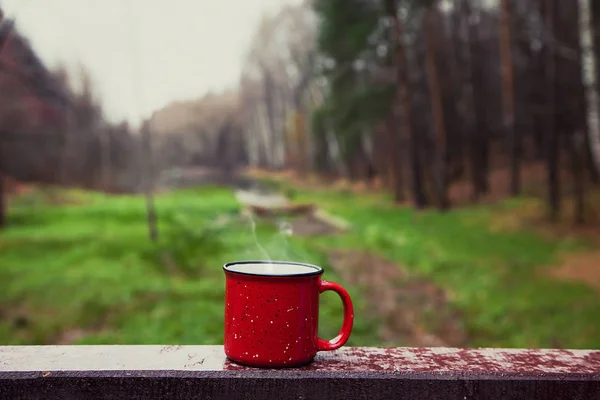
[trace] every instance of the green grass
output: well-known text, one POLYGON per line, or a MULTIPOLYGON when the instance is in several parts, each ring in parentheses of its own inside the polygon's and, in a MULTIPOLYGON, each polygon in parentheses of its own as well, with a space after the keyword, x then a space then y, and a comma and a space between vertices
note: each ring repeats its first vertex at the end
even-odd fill
MULTIPOLYGON (((265 258, 254 239, 250 224, 239 219, 239 207, 231 191, 218 188, 206 188, 199 190, 186 190, 157 196, 160 240, 155 246, 148 241, 143 198, 136 197, 110 197, 88 192, 59 192, 77 201, 80 205, 50 206, 38 193, 11 204, 8 227, 0 233, 0 280, 4 289, 0 294, 0 344, 32 344, 53 343, 65 332, 79 328, 87 332, 77 343, 172 344, 222 344, 224 280, 221 264, 232 260, 265 258), (162 258, 167 253, 178 267, 174 272, 162 258)), ((480 206, 441 214, 434 211, 419 212, 393 206, 389 197, 375 194, 355 195, 350 192, 295 190, 297 201, 314 201, 324 208, 350 221, 354 229, 345 235, 316 238, 285 238, 273 227, 261 224, 256 227, 256 238, 272 259, 289 259, 324 265, 326 279, 339 280, 328 264, 324 252, 330 248, 358 249, 379 254, 398 263, 412 273, 429 279, 448 292, 451 304, 463 313, 471 346, 600 348, 600 296, 587 286, 554 280, 542 272, 552 266, 563 252, 586 249, 587 244, 578 240, 549 239, 532 232, 493 232, 490 228, 491 217, 498 212, 519 208, 519 199, 495 206, 480 206)), ((379 345, 377 321, 371 317, 357 288, 349 288, 358 309, 351 345, 379 345)), ((341 322, 341 304, 334 294, 324 293, 321 305, 320 332, 323 337, 334 337, 341 322)))
MULTIPOLYGON (((17 200, 11 205, 8 226, 0 235, 0 280, 4 289, 0 294, 0 344, 53 344, 65 332, 83 328, 86 333, 77 343, 122 344, 222 344, 224 283, 223 264, 231 260, 264 258, 257 248, 248 222, 238 220, 239 207, 231 191, 217 188, 207 188, 200 190, 189 190, 158 196, 156 205, 159 218, 160 242, 154 246, 148 239, 143 198, 136 197, 109 197, 94 193, 66 192, 61 194, 79 201, 81 205, 49 206, 38 194, 17 200), (175 262, 164 262, 165 253, 175 262), (177 268, 173 270, 167 266, 176 264, 177 268)), ((255 230, 258 240, 273 258, 286 257, 324 264, 327 279, 337 279, 320 253, 311 249, 302 242, 291 239, 284 241, 274 228, 260 224, 255 230)), ((324 337, 335 337, 341 323, 341 301, 327 292, 321 302, 320 334, 324 337)), ((357 293, 350 288, 351 293, 357 300, 358 316, 351 342, 358 346, 377 343, 375 320, 367 317, 357 293)))
POLYGON ((317 202, 353 224, 353 232, 341 237, 320 239, 321 246, 360 249, 380 254, 403 265, 408 271, 430 279, 449 293, 452 304, 463 312, 471 346, 516 347, 547 347, 600 348, 600 298, 595 290, 581 284, 562 282, 548 277, 542 271, 557 262, 557 255, 566 252, 585 249, 588 245, 584 241, 569 239, 549 239, 533 232, 493 232, 490 228, 491 215, 507 207, 519 207, 513 201, 495 206, 482 206, 456 210, 443 214, 436 211, 417 212, 411 209, 394 207, 387 196, 373 195, 354 195, 348 192, 313 191, 300 194, 297 200, 317 202))

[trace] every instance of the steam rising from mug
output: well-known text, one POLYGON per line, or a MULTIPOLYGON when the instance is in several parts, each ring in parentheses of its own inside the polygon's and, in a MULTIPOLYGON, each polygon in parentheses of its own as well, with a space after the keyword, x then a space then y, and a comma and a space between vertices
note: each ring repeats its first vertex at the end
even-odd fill
MULTIPOLYGON (((256 231, 256 222, 253 215, 249 213, 248 217, 250 221, 251 226, 251 230, 254 242, 258 249, 269 263, 270 264, 266 264, 267 272, 271 273, 275 273, 275 265, 272 259, 269 255, 265 248, 260 243, 257 236, 256 231)), ((280 221, 278 225, 279 231, 277 235, 282 242, 283 253, 284 251, 287 255, 289 252, 289 244, 286 237, 293 235, 293 229, 290 223, 284 221, 280 221)))
POLYGON ((264 247, 260 245, 256 233, 256 223, 253 216, 250 214, 248 216, 250 220, 251 225, 251 229, 254 240, 255 243, 258 248, 263 254, 265 256, 265 260, 267 260, 270 262, 272 261, 264 247))

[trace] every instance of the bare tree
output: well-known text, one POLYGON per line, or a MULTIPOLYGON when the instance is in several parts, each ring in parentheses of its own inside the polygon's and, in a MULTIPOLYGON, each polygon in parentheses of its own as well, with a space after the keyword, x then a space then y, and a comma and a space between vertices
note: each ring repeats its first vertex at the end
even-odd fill
POLYGON ((476 201, 481 194, 487 193, 489 189, 488 177, 489 165, 489 128, 486 121, 485 90, 484 86, 483 45, 480 30, 481 30, 480 23, 475 22, 476 18, 481 18, 481 7, 475 8, 473 4, 481 4, 476 0, 464 0, 463 6, 464 18, 466 21, 466 43, 468 54, 470 74, 470 84, 472 87, 474 119, 474 130, 470 140, 470 148, 471 170, 473 181, 473 197, 476 201))
MULTIPOLYGON (((587 121, 590 145, 592 152, 592 156, 597 172, 600 173, 600 108, 598 76, 597 73, 600 69, 600 61, 595 54, 595 47, 600 48, 600 35, 595 35, 595 30, 600 32, 600 27, 596 26, 600 21, 600 12, 598 12, 598 19, 594 20, 593 9, 590 5, 590 1, 595 4, 593 5, 600 11, 600 6, 597 5, 597 1, 591 0, 579 0, 579 32, 580 44, 582 52, 582 60, 581 65, 587 105, 587 121)), ((596 54, 600 54, 599 50, 596 54)))
POLYGON ((398 2, 395 0, 388 0, 386 3, 386 12, 388 17, 392 23, 393 27, 390 31, 390 47, 393 51, 393 57, 390 57, 391 64, 391 68, 395 69, 396 81, 395 100, 390 114, 381 130, 384 134, 382 142, 385 146, 382 148, 384 157, 387 161, 389 184, 393 191, 395 201, 400 202, 405 201, 402 161, 400 155, 400 149, 401 133, 400 124, 404 123, 404 134, 409 137, 412 136, 410 113, 408 106, 403 102, 408 101, 402 97, 406 95, 407 87, 407 82, 400 79, 407 78, 401 74, 405 74, 406 63, 404 61, 404 53, 402 32, 398 15, 398 2), (403 119, 408 115, 408 120, 403 119))
POLYGON ((447 195, 447 135, 443 104, 441 88, 439 80, 438 63, 436 56, 437 52, 437 30, 440 25, 439 12, 438 6, 435 3, 426 10, 424 18, 424 32, 426 39, 426 58, 430 100, 432 109, 434 131, 435 133, 435 151, 436 155, 435 168, 435 179, 436 197, 437 205, 440 210, 446 210, 449 206, 449 201, 447 195))
POLYGON ((300 125, 295 123, 300 120, 306 120, 310 101, 307 95, 311 88, 312 71, 314 66, 316 21, 309 4, 303 4, 296 6, 286 6, 273 16, 265 16, 254 37, 246 59, 241 81, 241 107, 246 119, 245 125, 249 127, 245 133, 248 149, 252 151, 251 159, 258 161, 264 158, 265 166, 279 168, 284 167, 291 157, 295 158, 304 169, 308 166, 307 160, 310 143, 306 130, 292 134, 288 134, 300 125))
POLYGON ((388 0, 388 9, 392 19, 396 50, 395 49, 397 74, 397 93, 403 128, 409 144, 411 184, 413 195, 413 200, 416 207, 421 208, 427 205, 427 201, 423 186, 423 168, 420 153, 420 143, 423 141, 418 137, 418 133, 413 128, 412 110, 410 84, 408 74, 408 64, 406 60, 406 53, 404 28, 404 24, 401 18, 398 14, 398 4, 392 0, 388 0))
MULTIPOLYGON (((559 146, 559 133, 556 127, 555 121, 556 99, 556 50, 554 46, 547 42, 544 45, 546 100, 545 108, 548 116, 546 120, 547 150, 547 156, 546 160, 548 179, 548 201, 550 205, 550 213, 552 219, 557 219, 560 211, 560 195, 559 164, 560 157, 559 146)), ((544 21, 545 27, 548 31, 553 32, 555 26, 556 16, 556 0, 544 0, 544 21)))
MULTIPOLYGON (((64 126, 62 117, 69 102, 68 95, 32 49, 27 40, 18 31, 14 21, 4 19, 0 8, 0 180, 9 177, 17 180, 33 182, 56 182, 58 160, 62 143, 61 132, 64 126)), ((4 223, 5 203, 3 198, 0 202, 0 223, 4 223)), ((4 184, 0 182, 0 197, 4 195, 4 184)))
POLYGON ((154 242, 158 239, 158 232, 157 219, 154 202, 154 178, 153 159, 150 130, 147 123, 143 123, 141 129, 142 160, 143 164, 142 171, 144 172, 143 181, 143 189, 145 198, 147 215, 147 223, 149 231, 149 239, 154 242))
POLYGON ((520 144, 517 131, 515 127, 514 84, 512 39, 511 14, 510 0, 500 0, 500 50, 502 70, 502 87, 503 109, 503 123, 504 133, 509 142, 511 179, 511 193, 514 197, 520 193, 520 153, 519 155, 520 144))

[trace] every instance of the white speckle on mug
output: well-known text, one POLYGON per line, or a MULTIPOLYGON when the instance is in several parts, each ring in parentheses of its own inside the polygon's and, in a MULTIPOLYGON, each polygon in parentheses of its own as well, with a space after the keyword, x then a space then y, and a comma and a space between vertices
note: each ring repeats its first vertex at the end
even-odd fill
POLYGON ((252 320, 251 318, 251 322, 254 322, 253 318, 252 320))
POLYGON ((294 310, 293 306, 292 308, 288 309, 287 312, 290 312, 294 310))
POLYGON ((270 323, 273 324, 273 321, 271 319, 270 323))

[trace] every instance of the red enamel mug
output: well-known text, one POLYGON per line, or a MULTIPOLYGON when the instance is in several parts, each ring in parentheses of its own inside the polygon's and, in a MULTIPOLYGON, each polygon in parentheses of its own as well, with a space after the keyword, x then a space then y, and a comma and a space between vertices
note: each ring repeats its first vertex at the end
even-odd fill
POLYGON ((224 266, 226 281, 224 334, 224 347, 226 356, 236 363, 249 366, 271 368, 294 367, 310 363, 318 352, 338 349, 346 343, 350 336, 354 318, 352 301, 346 290, 338 284, 321 279, 323 268, 314 265, 292 262, 242 261, 229 263, 224 266), (344 320, 339 334, 333 340, 324 340, 318 337, 319 294, 330 289, 341 297, 344 309, 344 320))

